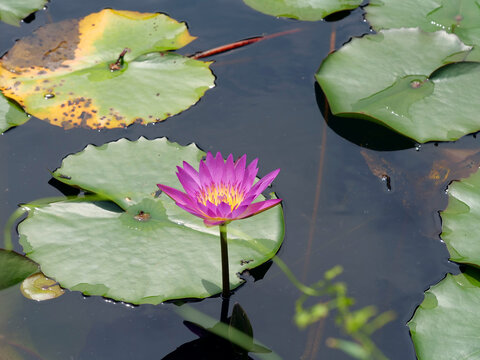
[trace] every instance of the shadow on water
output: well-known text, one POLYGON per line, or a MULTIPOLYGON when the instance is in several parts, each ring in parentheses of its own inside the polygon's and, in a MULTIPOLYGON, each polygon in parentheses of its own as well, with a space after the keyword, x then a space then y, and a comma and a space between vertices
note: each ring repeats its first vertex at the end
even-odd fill
POLYGON ((329 15, 324 18, 324 21, 329 22, 337 22, 345 18, 351 14, 352 12, 352 10, 343 10, 345 11, 340 11, 329 15))
POLYGON ((80 194, 80 190, 64 183, 54 178, 51 178, 47 183, 55 188, 64 195, 68 197, 71 196, 77 196, 80 194))
POLYGON ((220 338, 213 335, 206 335, 206 336, 184 344, 179 347, 171 353, 164 357, 162 360, 182 360, 186 359, 207 360, 223 360, 227 359, 236 360, 252 360, 254 359, 242 352, 235 352, 230 343, 220 338))
MULTIPOLYGON (((412 140, 383 126, 367 120, 354 118, 348 118, 336 116, 331 113, 330 109, 328 109, 328 119, 327 124, 338 135, 355 144, 368 149, 380 151, 386 151, 401 150, 415 147, 416 143, 412 140)), ((318 106, 321 114, 325 114, 327 101, 324 93, 318 83, 315 83, 315 93, 318 106)))

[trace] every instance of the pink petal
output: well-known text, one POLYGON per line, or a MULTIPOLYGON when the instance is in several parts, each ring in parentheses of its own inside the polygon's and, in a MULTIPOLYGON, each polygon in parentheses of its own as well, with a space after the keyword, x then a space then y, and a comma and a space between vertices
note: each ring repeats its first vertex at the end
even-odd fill
POLYGON ((252 196, 255 198, 267 188, 273 181, 280 171, 280 169, 276 169, 265 176, 254 185, 251 189, 246 195, 245 198, 252 196))
POLYGON ((206 206, 207 208, 207 212, 206 212, 209 217, 216 217, 216 210, 217 206, 209 201, 207 201, 206 206))
POLYGON ((241 219, 246 218, 252 216, 269 209, 282 201, 281 199, 272 199, 268 200, 255 203, 253 203, 249 206, 248 207, 244 213, 240 215, 241 216, 236 219, 241 219))
POLYGON ((165 185, 159 184, 156 185, 178 204, 188 205, 191 206, 195 203, 191 197, 184 193, 174 188, 165 185))
POLYGON ((250 204, 250 203, 243 205, 239 205, 230 215, 229 217, 233 219, 239 218, 237 217, 242 214, 247 209, 250 204))
POLYGON ((217 217, 228 218, 231 213, 231 207, 228 203, 222 202, 217 206, 216 211, 217 217))
POLYGON ((209 227, 219 225, 225 222, 227 220, 223 219, 204 219, 204 224, 209 227))
POLYGON ((226 161, 225 168, 222 181, 223 180, 225 184, 233 184, 233 183, 235 179, 235 169, 233 159, 233 155, 229 154, 226 161))
POLYGON ((207 218, 206 217, 205 214, 202 213, 196 209, 188 207, 188 206, 183 205, 179 203, 177 203, 175 204, 184 210, 194 215, 203 219, 207 218))
POLYGON ((194 168, 188 163, 184 161, 183 163, 183 167, 186 173, 200 186, 199 174, 196 170, 195 168, 194 168))
POLYGON ((243 155, 243 156, 238 159, 235 163, 235 183, 238 183, 243 182, 243 178, 245 173, 246 161, 246 154, 243 155))
POLYGON ((207 155, 207 165, 210 173, 212 177, 214 183, 218 183, 221 179, 223 174, 223 158, 222 158, 220 153, 218 152, 215 159, 212 155, 213 154, 209 153, 207 155), (220 166, 218 165, 220 162, 220 166))
POLYGON ((220 152, 217 152, 216 155, 215 159, 216 163, 216 166, 222 174, 223 177, 224 167, 225 167, 224 165, 225 161, 224 161, 223 157, 220 152))
POLYGON ((210 168, 214 166, 214 158, 211 152, 209 152, 211 151, 207 152, 206 159, 205 158, 206 165, 210 168))
POLYGON ((199 192, 200 188, 198 182, 193 179, 187 171, 180 167, 177 167, 177 177, 179 181, 182 185, 186 192, 189 196, 193 197, 199 192))
POLYGON ((251 187, 253 183, 258 172, 257 163, 258 165, 258 159, 254 159, 248 166, 245 172, 243 181, 242 181, 245 191, 248 191, 251 187))
POLYGON ((210 186, 213 181, 212 177, 208 168, 208 167, 204 161, 200 161, 199 172, 199 180, 200 178, 201 187, 203 187, 210 186))

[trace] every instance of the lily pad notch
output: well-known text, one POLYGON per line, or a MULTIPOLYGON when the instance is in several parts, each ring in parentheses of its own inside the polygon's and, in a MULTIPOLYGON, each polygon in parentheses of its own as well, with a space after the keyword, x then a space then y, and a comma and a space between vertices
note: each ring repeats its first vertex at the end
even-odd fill
MULTIPOLYGON (((67 289, 80 291, 85 294, 105 296, 120 301, 136 304, 148 303, 157 304, 167 300, 190 298, 203 298, 219 294, 222 286, 221 275, 220 245, 218 241, 218 229, 206 227, 201 220, 179 208, 164 194, 157 195, 157 182, 174 187, 180 186, 174 170, 185 161, 197 165, 205 154, 194 145, 182 146, 164 139, 148 140, 141 138, 137 141, 121 140, 98 147, 89 145, 82 152, 66 157, 61 167, 52 174, 58 180, 97 195, 106 200, 101 202, 82 199, 50 203, 40 206, 31 206, 28 217, 19 226, 20 242, 28 257, 40 264, 43 273, 67 289)), ((281 245, 284 234, 283 209, 279 206, 252 217, 229 224, 230 288, 234 289, 244 282, 237 274, 260 265, 273 257, 281 245)))

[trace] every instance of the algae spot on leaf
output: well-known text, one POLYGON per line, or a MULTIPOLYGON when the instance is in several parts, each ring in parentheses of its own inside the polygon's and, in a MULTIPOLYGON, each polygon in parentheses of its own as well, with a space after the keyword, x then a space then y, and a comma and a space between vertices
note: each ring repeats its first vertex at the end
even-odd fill
POLYGON ((68 129, 79 126, 93 129, 125 127, 133 123, 145 124, 162 120, 194 105, 208 89, 214 86, 214 77, 209 68, 209 63, 188 58, 167 51, 180 48, 194 39, 188 32, 186 25, 159 13, 143 13, 106 9, 98 13, 91 14, 79 20, 67 20, 41 27, 30 36, 20 40, 0 61, 0 89, 4 95, 13 99, 31 114, 54 125, 68 129))
POLYGON ((361 5, 362 0, 243 0, 247 5, 258 11, 272 16, 285 17, 307 21, 318 21, 333 13, 341 11, 354 9, 361 5))
POLYGON ((0 20, 8 24, 12 25, 19 26, 19 22, 30 14, 42 8, 46 4, 48 0, 2 0, 0 4, 0 20))

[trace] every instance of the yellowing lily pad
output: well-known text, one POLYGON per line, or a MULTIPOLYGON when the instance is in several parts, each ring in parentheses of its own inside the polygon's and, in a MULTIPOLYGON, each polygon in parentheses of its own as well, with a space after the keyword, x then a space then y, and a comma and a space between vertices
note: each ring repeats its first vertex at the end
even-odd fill
POLYGON ((19 26, 19 22, 30 14, 42 8, 46 4, 48 0, 2 0, 0 3, 0 20, 7 23, 11 25, 19 26))
POLYGON ((48 278, 42 273, 37 273, 30 276, 24 280, 20 288, 23 295, 27 298, 32 300, 41 301, 53 299, 58 297, 64 294, 64 290, 53 280, 48 278))
POLYGON ((198 101, 205 91, 214 86, 214 77, 209 68, 210 64, 167 52, 184 46, 194 39, 188 32, 186 25, 159 13, 143 13, 107 9, 78 20, 68 20, 42 27, 31 36, 20 40, 0 61, 0 90, 7 96, 18 102, 29 113, 54 125, 61 126, 67 129, 78 126, 97 129, 106 128, 125 127, 135 122, 145 124, 162 120, 186 109, 198 101))

